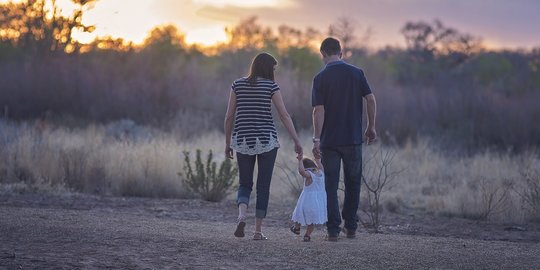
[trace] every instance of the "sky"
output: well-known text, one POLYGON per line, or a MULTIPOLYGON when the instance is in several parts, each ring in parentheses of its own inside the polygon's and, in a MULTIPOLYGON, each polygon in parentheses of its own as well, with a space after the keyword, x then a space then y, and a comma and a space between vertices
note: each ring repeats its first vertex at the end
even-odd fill
MULTIPOLYGON (((352 20, 360 31, 370 28, 372 32, 369 46, 378 47, 387 45, 404 46, 404 40, 399 31, 407 21, 424 21, 431 22, 435 19, 441 20, 445 25, 481 38, 488 47, 501 48, 525 48, 540 47, 540 0, 227 0, 98 0, 94 7, 84 15, 84 23, 96 25, 96 31, 89 35, 77 35, 77 39, 87 42, 98 36, 110 35, 141 43, 151 29, 157 25, 171 23, 176 25, 186 36, 187 42, 207 45, 226 40, 225 27, 233 26, 243 19, 256 15, 260 24, 275 27, 284 24, 303 30, 310 25, 326 34, 329 24, 335 23, 339 17, 346 17, 352 20)), ((67 8, 69 0, 58 0, 60 4, 67 8)))

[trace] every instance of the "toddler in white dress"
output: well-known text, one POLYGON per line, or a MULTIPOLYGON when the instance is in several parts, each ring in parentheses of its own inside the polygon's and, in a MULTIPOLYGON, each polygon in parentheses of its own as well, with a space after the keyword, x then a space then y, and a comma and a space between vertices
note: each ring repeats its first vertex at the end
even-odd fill
POLYGON ((325 186, 324 170, 320 159, 313 160, 299 156, 298 159, 298 169, 300 174, 304 179, 304 184, 302 192, 299 197, 296 206, 292 215, 292 221, 296 223, 289 229, 295 234, 300 235, 300 226, 307 226, 303 240, 307 242, 311 240, 310 236, 314 229, 314 224, 324 224, 327 220, 327 200, 325 186))

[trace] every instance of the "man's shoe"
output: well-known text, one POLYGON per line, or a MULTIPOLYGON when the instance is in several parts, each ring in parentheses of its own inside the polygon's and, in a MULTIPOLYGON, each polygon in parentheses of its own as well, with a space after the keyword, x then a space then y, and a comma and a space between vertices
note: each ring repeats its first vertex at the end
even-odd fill
POLYGON ((331 242, 337 242, 338 240, 338 235, 332 235, 328 234, 328 236, 327 234, 325 240, 331 242))
POLYGON ((343 231, 346 235, 346 237, 352 239, 356 237, 356 231, 350 230, 344 227, 343 226, 343 231))

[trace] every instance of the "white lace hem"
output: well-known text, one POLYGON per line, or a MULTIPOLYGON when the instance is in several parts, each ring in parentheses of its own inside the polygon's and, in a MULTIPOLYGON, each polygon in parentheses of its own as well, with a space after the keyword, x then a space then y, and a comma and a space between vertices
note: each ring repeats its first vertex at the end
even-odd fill
POLYGON ((255 155, 265 153, 280 147, 278 140, 270 132, 269 137, 269 144, 264 145, 260 142, 259 138, 256 138, 255 146, 251 148, 247 144, 244 136, 242 143, 238 143, 238 139, 236 134, 232 136, 231 148, 239 153, 247 155, 255 155))

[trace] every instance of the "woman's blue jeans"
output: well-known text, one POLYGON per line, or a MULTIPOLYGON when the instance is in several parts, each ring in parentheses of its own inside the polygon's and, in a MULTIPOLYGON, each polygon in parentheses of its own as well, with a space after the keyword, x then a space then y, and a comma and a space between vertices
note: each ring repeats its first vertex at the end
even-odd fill
POLYGON ((248 155, 237 153, 237 159, 239 171, 239 184, 237 196, 237 205, 244 203, 248 206, 253 184, 253 179, 255 162, 257 161, 258 169, 256 188, 256 192, 257 196, 256 201, 256 218, 265 218, 266 216, 268 205, 271 180, 272 176, 278 148, 275 148, 268 152, 256 155, 248 155))
POLYGON ((340 225, 343 217, 344 223, 344 227, 351 231, 356 231, 357 227, 357 210, 359 205, 362 171, 362 145, 328 147, 322 149, 322 162, 324 167, 325 179, 325 184, 327 196, 327 212, 328 216, 327 227, 328 235, 337 236, 340 231, 340 225), (341 165, 343 161, 344 173, 344 187, 345 185, 343 208, 340 215, 338 197, 337 191, 339 186, 341 165))

